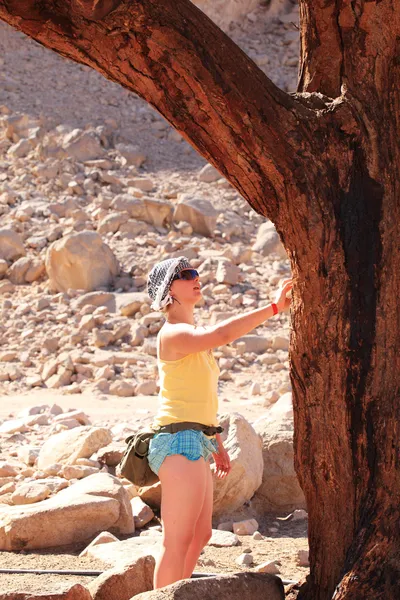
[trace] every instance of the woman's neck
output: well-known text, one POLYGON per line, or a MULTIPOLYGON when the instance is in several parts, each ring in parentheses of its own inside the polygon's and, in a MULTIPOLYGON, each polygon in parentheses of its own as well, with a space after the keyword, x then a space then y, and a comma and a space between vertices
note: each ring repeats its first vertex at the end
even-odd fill
POLYGON ((181 305, 176 306, 175 303, 168 311, 166 317, 166 321, 171 324, 186 323, 191 325, 195 325, 194 312, 194 307, 192 306, 186 307, 181 305))

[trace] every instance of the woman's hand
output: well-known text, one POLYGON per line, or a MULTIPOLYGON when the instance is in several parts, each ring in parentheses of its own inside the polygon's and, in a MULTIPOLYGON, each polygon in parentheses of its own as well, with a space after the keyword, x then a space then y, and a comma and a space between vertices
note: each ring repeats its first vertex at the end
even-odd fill
POLYGON ((217 477, 221 479, 227 476, 231 469, 231 465, 229 456, 226 450, 220 442, 219 444, 219 449, 217 453, 213 453, 212 455, 215 462, 216 468, 215 472, 217 477))
POLYGON ((287 298, 287 294, 291 291, 292 287, 292 279, 284 279, 279 285, 278 289, 275 294, 274 303, 277 305, 279 313, 290 307, 290 302, 291 302, 290 298, 287 298))

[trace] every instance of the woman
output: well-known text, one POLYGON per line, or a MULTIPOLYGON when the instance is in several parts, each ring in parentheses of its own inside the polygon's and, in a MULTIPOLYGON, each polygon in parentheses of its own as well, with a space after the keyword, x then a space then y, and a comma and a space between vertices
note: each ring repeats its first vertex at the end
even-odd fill
POLYGON ((226 477, 231 469, 229 456, 224 447, 219 433, 216 433, 218 404, 217 389, 219 369, 212 353, 213 348, 230 343, 251 331, 270 317, 288 307, 291 302, 285 297, 292 287, 291 280, 285 280, 276 293, 275 303, 230 318, 216 325, 200 328, 195 325, 194 306, 202 298, 198 274, 185 257, 165 260, 155 265, 148 277, 148 291, 152 301, 152 309, 165 312, 166 321, 158 334, 157 345, 158 365, 160 377, 160 403, 158 412, 153 423, 154 429, 166 427, 154 436, 150 444, 148 459, 150 467, 160 478, 162 489, 161 518, 163 525, 162 550, 157 560, 154 575, 154 588, 159 588, 185 578, 190 578, 202 550, 209 540, 212 532, 213 481, 208 459, 212 455, 216 465, 216 475, 220 478, 226 477), (215 435, 208 436, 202 431, 191 429, 168 433, 179 426, 173 424, 182 422, 199 423, 212 427, 207 432, 215 435))

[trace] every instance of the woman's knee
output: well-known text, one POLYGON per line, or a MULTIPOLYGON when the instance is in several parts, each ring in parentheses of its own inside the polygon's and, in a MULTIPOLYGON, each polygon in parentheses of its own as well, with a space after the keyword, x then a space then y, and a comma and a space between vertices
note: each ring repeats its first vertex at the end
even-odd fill
POLYGON ((194 535, 193 540, 194 541, 195 541, 198 546, 203 548, 208 543, 212 536, 212 530, 211 526, 209 527, 197 528, 194 535))
POLYGON ((164 530, 163 535, 163 545, 166 549, 170 551, 174 551, 178 553, 182 552, 186 552, 187 549, 193 541, 195 537, 195 532, 192 530, 179 531, 175 531, 169 532, 164 530))

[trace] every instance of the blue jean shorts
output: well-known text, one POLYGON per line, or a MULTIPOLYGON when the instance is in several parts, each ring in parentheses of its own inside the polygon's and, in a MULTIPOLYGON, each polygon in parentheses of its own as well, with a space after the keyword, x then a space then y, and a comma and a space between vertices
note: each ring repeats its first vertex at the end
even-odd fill
POLYGON ((218 452, 218 443, 216 439, 207 437, 202 431, 194 430, 184 430, 173 434, 169 433, 158 433, 151 439, 149 447, 148 460, 149 465, 153 472, 158 475, 158 471, 162 463, 167 456, 178 454, 182 455, 192 461, 197 460, 202 457, 207 461, 211 454, 218 452))

